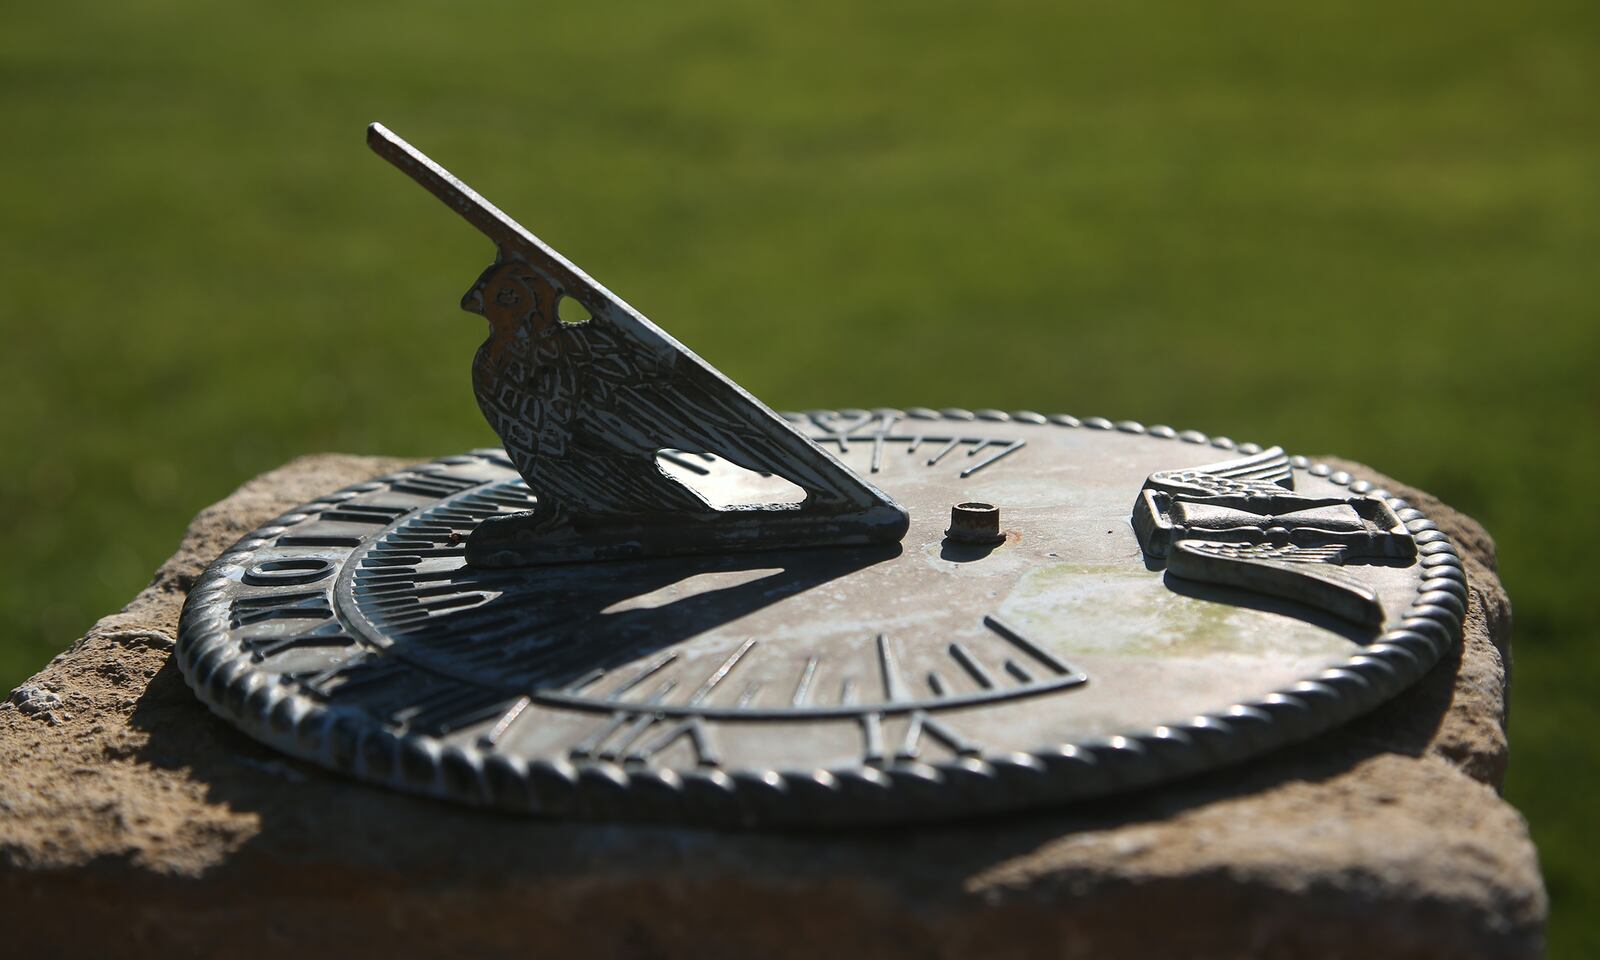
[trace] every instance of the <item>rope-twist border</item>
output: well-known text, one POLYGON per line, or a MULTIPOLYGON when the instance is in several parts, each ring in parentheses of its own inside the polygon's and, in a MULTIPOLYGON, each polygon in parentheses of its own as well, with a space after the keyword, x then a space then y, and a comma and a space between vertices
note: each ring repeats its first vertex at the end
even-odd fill
MULTIPOLYGON (((933 764, 904 760, 891 766, 809 771, 656 770, 602 761, 536 761, 412 733, 398 735, 358 713, 329 708, 249 667, 250 656, 228 634, 227 574, 238 572, 240 562, 307 516, 305 512, 381 488, 390 475, 344 488, 278 517, 238 541, 209 565, 185 600, 175 655, 187 682, 205 704, 259 740, 330 769, 405 791, 520 813, 586 818, 682 821, 727 825, 929 819, 1021 808, 1109 794, 1238 762, 1322 733, 1377 706, 1414 683, 1458 641, 1469 598, 1461 557, 1445 534, 1410 503, 1344 471, 1294 455, 1291 466, 1358 493, 1385 499, 1416 539, 1422 576, 1409 608, 1344 663, 1260 698, 1142 732, 933 764)), ((1026 411, 913 408, 809 412, 785 417, 887 415, 916 420, 998 421, 1137 434, 1253 455, 1263 447, 1167 426, 1026 411)), ((430 463, 459 464, 467 458, 452 455, 430 463)))

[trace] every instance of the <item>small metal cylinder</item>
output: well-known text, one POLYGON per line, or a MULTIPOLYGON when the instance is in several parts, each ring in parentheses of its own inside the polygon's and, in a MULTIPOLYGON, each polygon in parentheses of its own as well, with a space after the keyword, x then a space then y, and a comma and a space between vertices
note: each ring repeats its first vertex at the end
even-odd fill
POLYGON ((982 502, 964 502, 952 506, 950 525, 945 534, 946 538, 955 542, 975 544, 994 544, 1002 542, 1005 538, 1000 526, 999 510, 995 505, 982 502))

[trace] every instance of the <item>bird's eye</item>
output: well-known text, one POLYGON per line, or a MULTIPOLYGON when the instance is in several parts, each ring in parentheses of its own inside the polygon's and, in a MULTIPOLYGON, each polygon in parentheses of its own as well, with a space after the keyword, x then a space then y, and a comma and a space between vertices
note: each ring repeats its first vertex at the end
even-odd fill
POLYGON ((519 303, 521 298, 514 289, 507 287, 502 287, 497 293, 495 298, 497 303, 507 306, 511 306, 519 303))
POLYGON ((563 295, 557 300, 557 318, 565 326, 577 326, 587 323, 594 318, 590 310, 574 297, 563 295))

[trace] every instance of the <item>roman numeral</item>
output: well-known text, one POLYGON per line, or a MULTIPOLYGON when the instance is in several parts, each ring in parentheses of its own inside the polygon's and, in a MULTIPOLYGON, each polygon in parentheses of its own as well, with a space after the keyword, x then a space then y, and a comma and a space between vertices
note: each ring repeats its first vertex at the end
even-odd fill
POLYGON ((332 576, 338 565, 331 559, 316 557, 287 557, 260 561, 246 570, 242 577, 243 583, 256 586, 278 586, 305 585, 317 582, 332 576))
POLYGON ((326 593, 321 591, 309 591, 242 598, 235 601, 233 610, 232 623, 233 628, 279 620, 310 619, 323 620, 332 618, 333 612, 326 593))
POLYGON ((317 626, 285 636, 241 637, 241 645, 250 653, 252 661, 257 662, 295 650, 325 647, 351 647, 356 643, 355 639, 346 633, 338 623, 322 623, 317 626))
POLYGON ((716 767, 719 760, 706 724, 698 717, 664 717, 653 714, 635 714, 619 711, 610 715, 569 750, 571 758, 578 761, 595 759, 638 764, 646 763, 680 740, 687 742, 695 755, 696 763, 703 767, 716 767))
POLYGON ((664 718, 653 714, 634 715, 619 711, 611 715, 568 752, 575 761, 595 759, 629 763, 645 763, 680 740, 685 740, 694 752, 697 764, 703 767, 716 767, 719 762, 708 728, 700 718, 664 718))
POLYGON ((391 482, 392 491, 437 499, 441 499, 481 484, 481 480, 470 480, 446 475, 441 473, 419 472, 391 482))
POLYGON ((323 521, 340 522, 387 526, 411 511, 412 507, 391 505, 342 503, 321 512, 320 516, 323 521))
POLYGON ((912 760, 918 758, 924 734, 941 743, 955 754, 963 756, 972 756, 981 753, 981 748, 977 743, 962 736, 948 726, 935 720, 924 711, 918 710, 913 712, 896 756, 899 760, 912 760))
POLYGON ((420 672, 406 662, 370 653, 361 653, 322 670, 288 675, 325 701, 343 707, 353 707, 409 731, 438 736, 504 715, 512 698, 500 691, 476 687, 420 672))
POLYGON ((714 767, 719 763, 705 725, 699 718, 689 718, 673 724, 664 732, 628 753, 626 760, 632 762, 644 762, 681 739, 687 739, 695 753, 698 765, 705 767, 714 767))
POLYGON ((908 762, 922 759, 924 741, 930 739, 939 743, 957 756, 976 756, 982 753, 981 744, 962 735, 946 723, 935 719, 926 710, 915 710, 910 713, 905 730, 891 758, 886 743, 883 714, 878 712, 865 712, 858 717, 863 743, 863 762, 868 765, 882 766, 891 762, 908 762))

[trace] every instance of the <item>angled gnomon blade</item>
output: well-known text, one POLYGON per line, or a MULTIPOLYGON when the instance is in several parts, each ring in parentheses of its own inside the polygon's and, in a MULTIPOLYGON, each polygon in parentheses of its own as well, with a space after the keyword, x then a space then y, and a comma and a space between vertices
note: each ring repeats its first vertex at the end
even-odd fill
POLYGON ((495 242, 499 254, 462 299, 462 308, 486 317, 490 330, 472 365, 473 389, 481 409, 538 502, 537 510, 486 520, 468 539, 468 558, 483 565, 510 565, 737 550, 896 543, 906 532, 909 517, 898 504, 800 433, 797 429, 419 151, 377 123, 368 129, 368 144, 495 242), (780 476, 805 492, 799 503, 719 508, 662 469, 656 456, 664 450, 710 454, 757 474, 780 476))

